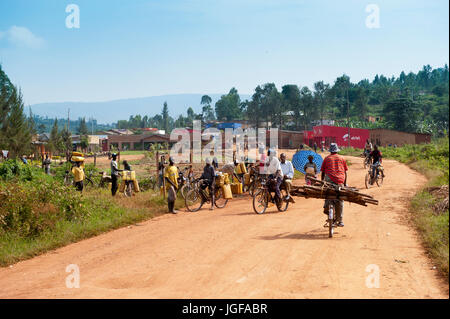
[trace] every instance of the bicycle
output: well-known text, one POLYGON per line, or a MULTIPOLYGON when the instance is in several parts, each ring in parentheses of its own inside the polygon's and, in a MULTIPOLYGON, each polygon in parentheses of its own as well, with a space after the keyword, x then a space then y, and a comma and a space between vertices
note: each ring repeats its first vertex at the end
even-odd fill
POLYGON ((326 223, 323 227, 328 228, 329 232, 329 238, 332 238, 334 233, 334 228, 337 227, 336 224, 336 217, 335 213, 336 209, 336 205, 338 201, 339 200, 325 200, 328 201, 328 218, 326 223))
POLYGON ((258 173, 258 167, 252 167, 250 171, 250 182, 248 186, 246 186, 247 189, 249 193, 249 195, 253 197, 255 195, 255 191, 259 188, 261 187, 261 181, 262 175, 258 173))
POLYGON ((185 181, 183 185, 180 190, 181 196, 182 194, 183 199, 186 199, 186 196, 188 192, 192 189, 193 189, 193 184, 194 179, 191 177, 192 178, 187 177, 186 179, 185 177, 185 181))
POLYGON ((266 179, 266 177, 261 177, 260 181, 261 185, 258 189, 253 197, 253 208, 256 214, 263 214, 266 210, 269 204, 272 203, 276 204, 278 211, 283 212, 287 210, 289 205, 289 196, 283 184, 280 187, 281 199, 276 200, 276 196, 272 196, 272 192, 274 192, 273 185, 274 179, 266 179))
POLYGON ((364 153, 364 168, 368 168, 366 167, 370 166, 371 162, 371 159, 369 155, 371 153, 365 152, 364 153))
MULTIPOLYGON (((185 199, 185 204, 188 211, 192 212, 196 212, 201 209, 202 206, 206 203, 211 203, 211 198, 210 194, 206 190, 201 188, 201 185, 206 181, 203 179, 196 179, 193 183, 192 189, 187 192, 185 199)), ((214 186, 214 198, 215 196, 214 205, 218 208, 224 208, 228 202, 228 199, 225 199, 224 196, 223 191, 221 187, 214 186)))
POLYGON ((383 169, 382 168, 381 164, 377 162, 378 163, 372 164, 371 164, 369 169, 365 176, 365 185, 367 189, 376 183, 378 187, 382 187, 384 177, 381 171, 383 169), (375 172, 376 172, 375 176, 373 176, 373 168, 375 168, 375 172))

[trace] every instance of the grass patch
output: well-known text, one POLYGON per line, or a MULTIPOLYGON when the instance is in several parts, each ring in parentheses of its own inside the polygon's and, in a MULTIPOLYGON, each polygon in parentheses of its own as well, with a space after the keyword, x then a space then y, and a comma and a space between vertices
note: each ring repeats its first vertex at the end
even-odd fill
MULTIPOLYGON (((393 159, 405 164, 417 171, 426 176, 428 180, 426 187, 418 192, 411 201, 410 210, 412 220, 421 235, 424 246, 441 274, 448 279, 449 275, 449 211, 436 211, 432 209, 438 201, 442 201, 442 198, 438 198, 434 196, 427 191, 427 187, 438 187, 449 184, 449 142, 448 137, 434 140, 430 144, 406 145, 397 148, 389 147, 381 147, 379 148, 385 158, 393 159)), ((340 155, 361 156, 362 150, 351 148, 341 148, 340 155)))
POLYGON ((145 150, 144 150, 129 150, 125 151, 120 151, 120 155, 136 155, 145 154, 149 152, 145 150))
MULTIPOLYGON (((119 192, 113 199, 109 189, 88 189, 82 194, 76 191, 73 186, 64 186, 58 173, 53 176, 45 175, 41 169, 31 167, 15 161, 8 161, 0 164, 0 266, 6 266, 59 247, 115 229, 149 219, 167 212, 167 203, 159 194, 152 191, 141 192, 130 198, 125 197, 119 192)), ((183 205, 180 198, 176 203, 177 209, 183 205)))
POLYGON ((448 278, 449 270, 449 233, 448 229, 449 225, 449 213, 448 211, 438 214, 431 209, 436 203, 437 199, 424 189, 414 196, 411 202, 411 212, 414 223, 420 232, 424 243, 430 256, 433 260, 440 273, 448 278))
MULTIPOLYGON (((426 188, 417 193, 411 201, 410 210, 413 222, 419 231, 423 240, 423 243, 428 253, 433 260, 436 266, 442 275, 448 278, 449 274, 449 211, 435 211, 433 208, 437 202, 443 199, 434 196, 428 192, 426 188)), ((402 147, 392 148, 381 148, 384 157, 393 159, 406 164, 424 175, 429 179, 426 187, 449 185, 449 142, 448 137, 436 140, 429 144, 411 145, 406 145, 402 147)))
MULTIPOLYGON (((111 196, 110 191, 98 189, 90 192, 84 195, 88 204, 89 216, 75 221, 71 220, 61 220, 56 223, 54 227, 47 229, 35 236, 24 236, 17 232, 6 232, 0 235, 0 266, 7 266, 16 262, 33 257, 54 249, 119 228, 137 223, 163 214, 167 212, 167 203, 160 195, 151 191, 138 193, 131 198, 125 198, 119 194, 111 200, 111 196)), ((182 207, 183 203, 181 199, 177 199, 176 208, 182 207)))

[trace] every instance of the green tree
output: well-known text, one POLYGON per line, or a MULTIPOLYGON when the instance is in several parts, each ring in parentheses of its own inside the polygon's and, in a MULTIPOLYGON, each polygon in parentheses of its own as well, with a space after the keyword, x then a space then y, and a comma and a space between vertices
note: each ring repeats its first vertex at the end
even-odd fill
POLYGON ((70 156, 70 152, 73 150, 71 135, 70 131, 66 128, 68 127, 66 125, 61 133, 61 140, 62 150, 64 151, 66 158, 67 161, 70 156))
POLYGON ((417 123, 421 116, 421 113, 416 102, 408 98, 401 97, 387 102, 383 110, 383 115, 384 113, 386 123, 394 129, 397 130, 407 132, 415 132, 417 128, 417 123))
POLYGON ((167 134, 169 134, 169 114, 167 102, 164 102, 163 108, 162 111, 162 122, 160 128, 161 126, 163 130, 165 130, 166 135, 167 134))
POLYGON ((214 121, 215 119, 214 111, 211 105, 212 101, 211 97, 210 97, 207 95, 203 95, 201 99, 202 111, 202 119, 205 121, 214 121))
POLYGON ((78 132, 77 132, 80 136, 87 136, 89 133, 88 127, 87 127, 85 118, 84 117, 80 119, 80 123, 79 125, 78 132))
POLYGON ((218 120, 227 120, 227 121, 240 119, 242 115, 241 105, 241 101, 237 90, 233 87, 227 95, 222 95, 220 99, 215 103, 215 109, 217 116, 218 120))
POLYGON ((60 152, 63 148, 60 134, 58 126, 58 120, 56 119, 55 118, 53 126, 51 130, 50 135, 49 145, 51 150, 56 153, 56 152, 60 152))
POLYGON ((319 81, 315 83, 314 84, 314 98, 318 107, 320 116, 321 123, 323 123, 324 117, 326 112, 328 99, 329 95, 328 92, 330 88, 329 84, 325 84, 323 81, 319 81))
POLYGON ((3 129, 3 133, 4 141, 8 150, 10 151, 11 157, 17 157, 31 152, 31 136, 29 122, 24 113, 24 107, 21 93, 14 87, 11 93, 11 99, 9 100, 10 110, 6 120, 7 125, 3 129))

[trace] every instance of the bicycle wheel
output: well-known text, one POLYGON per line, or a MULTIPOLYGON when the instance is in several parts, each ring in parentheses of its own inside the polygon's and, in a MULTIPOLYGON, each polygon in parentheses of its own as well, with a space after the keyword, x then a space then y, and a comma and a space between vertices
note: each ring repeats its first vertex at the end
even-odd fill
POLYGON ((196 212, 197 211, 201 208, 204 203, 200 194, 197 189, 192 189, 187 192, 185 200, 185 204, 188 211, 192 212, 196 212))
POLYGON ((255 194, 253 198, 253 208, 256 214, 262 214, 266 211, 268 204, 268 197, 267 190, 263 189, 259 189, 255 194))
POLYGON ((379 175, 376 180, 376 183, 378 187, 381 187, 383 183, 383 179, 384 179, 382 175, 379 175))
POLYGON ((369 189, 370 185, 370 174, 368 173, 366 173, 365 178, 365 185, 366 189, 369 189))
POLYGON ((191 191, 191 186, 188 184, 184 184, 186 185, 183 185, 180 191, 183 198, 186 199, 186 196, 189 191, 190 189, 191 191))
POLYGON ((277 206, 278 211, 283 212, 287 210, 289 205, 289 201, 287 200, 286 199, 288 195, 287 191, 285 189, 281 189, 283 190, 280 190, 282 198, 281 201, 282 202, 278 205, 277 206))
POLYGON ((229 200, 224 198, 222 188, 219 188, 215 190, 215 199, 214 203, 217 208, 224 208, 226 205, 228 201, 229 200))
POLYGON ((334 208, 335 210, 334 204, 330 203, 329 206, 328 214, 329 238, 333 237, 334 229, 334 217, 335 219, 334 212, 334 208))

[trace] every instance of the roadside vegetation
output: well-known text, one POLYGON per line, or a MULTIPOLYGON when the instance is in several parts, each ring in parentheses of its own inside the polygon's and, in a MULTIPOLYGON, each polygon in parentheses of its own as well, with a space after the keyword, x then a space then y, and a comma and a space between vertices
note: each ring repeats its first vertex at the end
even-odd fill
MULTIPOLYGON (((412 220, 415 225, 420 232, 425 246, 429 254, 432 258, 441 273, 448 278, 449 272, 449 170, 449 142, 448 137, 433 140, 431 144, 409 145, 395 148, 391 147, 381 147, 380 149, 384 158, 394 159, 411 167, 424 175, 428 178, 428 182, 425 188, 419 191, 412 199, 410 208, 412 220)), ((341 155, 350 155, 357 156, 361 155, 361 150, 349 148, 344 148, 341 155)))
MULTIPOLYGON (((0 266, 6 266, 68 244, 114 229, 139 222, 166 213, 167 205, 159 192, 147 191, 138 193, 132 198, 126 198, 118 194, 113 199, 108 188, 89 189, 81 194, 72 187, 63 185, 60 170, 65 169, 60 167, 54 176, 45 175, 40 168, 26 165, 14 160, 10 160, 0 164, 0 266)), ((178 201, 177 207, 181 207, 182 201, 178 201)))

